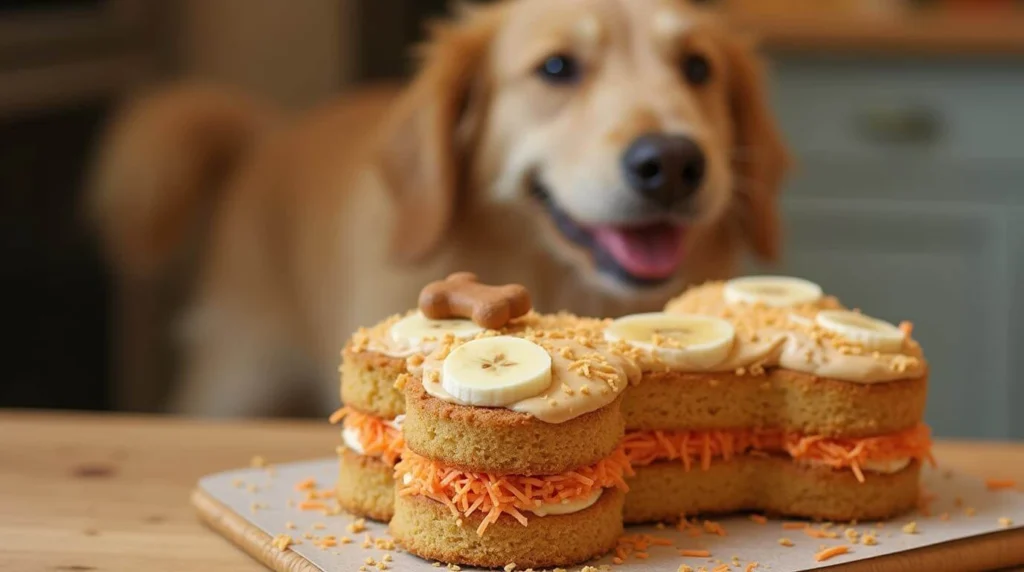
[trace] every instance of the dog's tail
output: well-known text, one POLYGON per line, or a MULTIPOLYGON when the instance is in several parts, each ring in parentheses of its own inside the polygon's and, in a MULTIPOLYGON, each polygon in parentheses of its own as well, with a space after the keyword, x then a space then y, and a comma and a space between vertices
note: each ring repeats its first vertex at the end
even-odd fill
POLYGON ((88 213, 117 272, 140 277, 151 277, 158 274, 182 251, 188 237, 196 230, 205 206, 214 204, 218 190, 275 119, 275 113, 263 104, 238 93, 201 86, 181 86, 144 96, 130 103, 115 116, 99 144, 86 188, 88 213))

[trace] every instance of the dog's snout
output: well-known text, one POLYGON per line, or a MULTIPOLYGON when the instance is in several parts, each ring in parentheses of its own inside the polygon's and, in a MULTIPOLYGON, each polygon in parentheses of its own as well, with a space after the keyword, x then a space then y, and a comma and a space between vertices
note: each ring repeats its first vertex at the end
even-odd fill
POLYGON ((704 177, 706 164, 705 156, 701 148, 692 138, 681 135, 657 134, 648 134, 638 137, 626 150, 622 158, 624 176, 629 185, 636 191, 665 208, 669 208, 688 198, 698 190, 704 177))

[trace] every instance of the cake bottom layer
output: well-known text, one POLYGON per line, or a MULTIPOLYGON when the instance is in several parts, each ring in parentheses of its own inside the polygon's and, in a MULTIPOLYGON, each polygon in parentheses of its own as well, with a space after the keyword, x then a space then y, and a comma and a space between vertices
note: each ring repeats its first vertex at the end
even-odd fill
POLYGON ((799 465, 787 457, 765 456, 738 456, 726 461, 714 461, 706 471, 696 467, 687 471, 679 461, 661 462, 635 468, 636 475, 626 480, 630 488, 624 507, 624 519, 627 524, 677 520, 681 515, 712 514, 751 510, 786 516, 841 521, 889 518, 916 506, 919 496, 919 476, 921 464, 917 460, 901 471, 892 474, 866 473, 864 483, 859 482, 852 471, 799 465))
POLYGON ((339 503, 346 511, 382 522, 387 522, 392 518, 394 505, 394 491, 393 468, 378 457, 361 455, 347 448, 341 448, 339 463, 339 476, 336 488, 336 496, 339 503))
POLYGON ((396 497, 394 516, 390 524, 391 535, 408 551, 422 558, 436 561, 489 568, 500 568, 515 562, 516 569, 564 567, 581 563, 609 552, 623 532, 622 513, 624 494, 617 489, 606 489, 595 504, 577 513, 541 517, 529 514, 528 526, 524 526, 511 516, 503 514, 487 528, 482 537, 475 532, 486 514, 479 511, 468 517, 457 517, 443 504, 421 496, 412 495, 396 497))

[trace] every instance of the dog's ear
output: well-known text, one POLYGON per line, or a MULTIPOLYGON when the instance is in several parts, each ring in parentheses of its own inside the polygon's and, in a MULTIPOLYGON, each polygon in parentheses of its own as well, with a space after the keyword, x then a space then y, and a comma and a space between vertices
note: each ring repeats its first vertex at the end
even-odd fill
POLYGON ((735 185, 742 231, 751 248, 764 261, 776 261, 779 256, 781 239, 778 203, 778 196, 790 165, 790 158, 770 107, 765 81, 765 69, 751 43, 746 38, 732 37, 726 41, 728 87, 735 132, 732 165, 737 178, 735 185))
POLYGON ((429 41, 421 49, 422 64, 416 76, 394 105, 392 112, 383 125, 373 151, 376 168, 394 202, 397 216, 391 244, 392 257, 401 262, 415 262, 429 255, 448 231, 456 212, 470 147, 465 131, 478 127, 486 83, 486 60, 491 40, 498 26, 500 7, 464 8, 455 20, 433 25, 429 41))

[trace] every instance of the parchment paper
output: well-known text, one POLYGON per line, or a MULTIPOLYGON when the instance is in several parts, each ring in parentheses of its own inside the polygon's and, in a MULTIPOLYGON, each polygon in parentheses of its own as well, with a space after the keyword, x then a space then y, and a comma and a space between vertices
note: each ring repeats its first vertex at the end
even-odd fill
MULTIPOLYGON (((875 532, 877 545, 851 544, 844 536, 847 524, 837 524, 829 529, 840 533, 837 539, 812 538, 797 530, 784 530, 777 519, 760 525, 744 514, 716 520, 727 532, 726 536, 708 534, 693 537, 670 526, 627 527, 627 534, 648 534, 673 540, 673 547, 650 547, 648 560, 629 559, 610 570, 622 572, 649 571, 677 571, 681 563, 710 570, 723 562, 742 572, 750 561, 758 562, 757 571, 811 570, 1024 526, 1024 494, 1012 490, 988 491, 980 480, 927 467, 923 469, 923 487, 935 497, 928 507, 929 517, 917 512, 884 523, 868 522, 852 526, 859 534, 875 532), (850 545, 850 553, 819 563, 813 559, 820 546, 850 545), (711 558, 681 557, 678 549, 701 549, 711 551, 711 558), (917 534, 904 533, 902 527, 915 521, 917 534), (779 538, 790 538, 794 547, 780 546, 779 538)), ((402 571, 436 571, 432 563, 394 549, 385 550, 375 545, 374 539, 389 538, 386 526, 366 520, 366 529, 356 534, 347 528, 356 518, 345 513, 328 516, 322 512, 298 509, 305 495, 295 489, 296 483, 312 477, 321 489, 333 488, 339 464, 333 458, 313 461, 237 470, 207 476, 198 483, 204 491, 269 535, 288 534, 302 543, 289 547, 326 572, 356 571, 370 559, 378 563, 389 553, 388 569, 402 571), (353 543, 320 549, 314 541, 327 535, 352 538, 353 543), (371 539, 370 548, 363 547, 368 534, 371 539), (295 529, 285 528, 290 521, 295 529)), ((597 566, 612 564, 610 556, 589 564, 597 566)))

